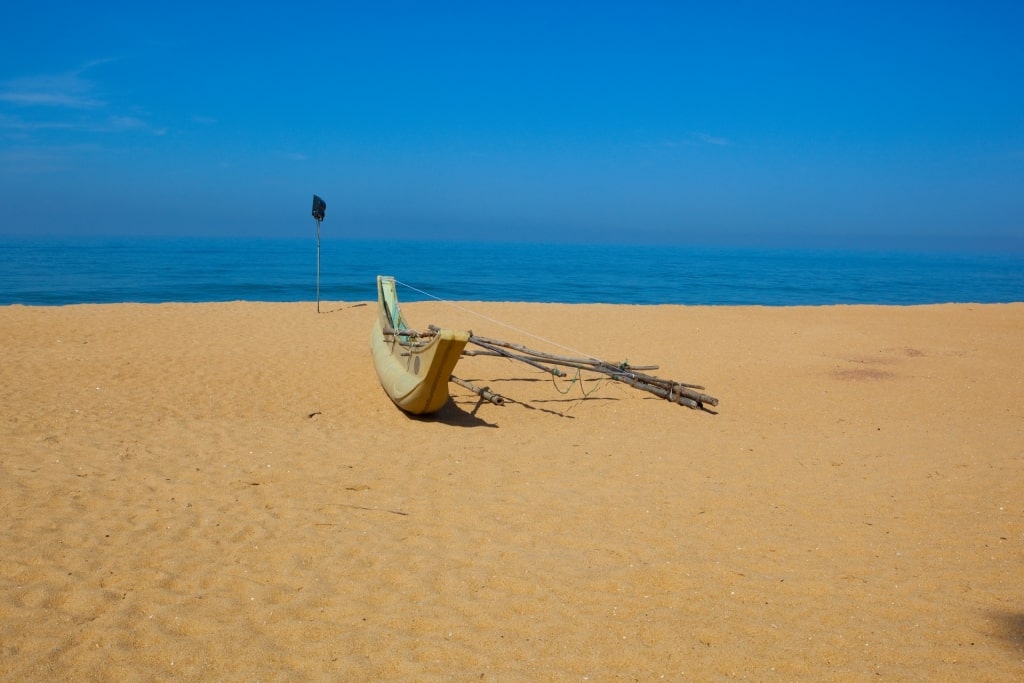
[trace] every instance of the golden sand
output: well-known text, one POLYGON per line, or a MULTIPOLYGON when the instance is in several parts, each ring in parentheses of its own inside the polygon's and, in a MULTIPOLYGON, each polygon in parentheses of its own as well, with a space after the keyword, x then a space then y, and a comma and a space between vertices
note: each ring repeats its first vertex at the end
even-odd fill
MULTIPOLYGON (((690 410, 612 382, 572 385, 496 358, 466 358, 457 374, 510 397, 502 408, 453 386, 453 402, 433 419, 413 419, 396 410, 378 385, 368 350, 373 305, 284 303, 231 303, 0 308, 0 680, 679 681, 741 679, 760 681, 1020 681, 1024 675, 1024 304, 797 308, 566 305, 476 303, 464 307, 605 360, 660 364, 659 375, 703 385, 721 401, 714 413, 690 410)), ((439 302, 403 306, 413 324, 439 323, 544 348, 546 344, 439 302)))

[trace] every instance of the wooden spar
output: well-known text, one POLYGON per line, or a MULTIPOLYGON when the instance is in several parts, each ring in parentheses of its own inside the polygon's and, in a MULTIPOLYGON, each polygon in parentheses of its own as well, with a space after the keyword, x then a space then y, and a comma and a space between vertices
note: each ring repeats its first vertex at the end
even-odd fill
POLYGON ((605 366, 612 369, 619 370, 628 369, 640 371, 658 369, 657 365, 635 367, 626 365, 617 366, 598 359, 586 359, 561 356, 532 349, 522 345, 489 338, 472 335, 470 341, 479 345, 487 345, 508 348, 532 356, 551 361, 561 361, 598 366, 605 366))
POLYGON ((452 382, 475 393, 483 399, 495 405, 504 405, 505 399, 503 396, 490 392, 488 387, 479 387, 469 382, 452 375, 449 379, 452 382))
MULTIPOLYGON (((567 357, 534 350, 524 346, 493 339, 471 335, 469 341, 487 350, 487 353, 509 358, 523 362, 556 376, 566 376, 561 371, 541 364, 539 360, 555 365, 559 365, 604 374, 637 389, 649 392, 667 400, 692 408, 697 408, 704 404, 717 406, 718 399, 695 390, 705 388, 699 385, 688 384, 645 374, 628 365, 616 365, 597 359, 584 359, 567 357), (513 353, 504 349, 513 349, 519 353, 513 353)), ((658 366, 643 366, 645 369, 658 366)))
MULTIPOLYGON (((474 343, 488 350, 491 354, 519 361, 532 366, 542 371, 557 377, 563 377, 567 375, 556 368, 547 367, 536 360, 523 355, 515 354, 484 342, 483 342, 471 335, 470 340, 474 343)), ((549 361, 553 363, 558 361, 549 361)))
POLYGON ((670 401, 688 407, 697 409, 702 403, 693 399, 657 386, 651 385, 635 380, 625 378, 619 380, 637 389, 649 392, 670 401))
MULTIPOLYGON (((675 403, 692 408, 700 408, 704 405, 718 406, 718 399, 702 392, 703 386, 657 377, 640 371, 655 369, 659 366, 631 366, 625 363, 618 365, 594 358, 576 358, 539 351, 522 345, 486 337, 477 336, 470 333, 469 342, 486 350, 482 351, 464 351, 462 355, 492 355, 506 358, 527 364, 555 377, 566 377, 566 373, 553 366, 571 367, 575 369, 603 374, 639 390, 645 391, 675 403)), ((439 328, 431 324, 429 332, 421 333, 410 330, 385 330, 387 332, 413 338, 434 336, 439 328)), ((485 398, 479 388, 452 377, 453 381, 485 398)))
POLYGON ((383 329, 384 334, 395 336, 418 338, 433 338, 439 329, 435 326, 431 326, 431 329, 425 332, 422 332, 405 328, 397 329, 386 325, 383 329))
POLYGON ((618 377, 617 380, 627 384, 634 388, 649 392, 672 402, 692 408, 698 408, 704 403, 717 406, 717 399, 703 394, 699 394, 682 386, 677 383, 668 388, 650 383, 633 377, 618 377))

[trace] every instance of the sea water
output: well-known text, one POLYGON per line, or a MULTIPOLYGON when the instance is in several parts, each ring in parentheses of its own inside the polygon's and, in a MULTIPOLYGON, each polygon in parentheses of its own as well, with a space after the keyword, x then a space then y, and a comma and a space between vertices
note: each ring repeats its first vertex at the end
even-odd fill
POLYGON ((1024 255, 706 248, 679 246, 644 246, 452 242, 236 239, 1 239, 0 244, 0 304, 54 305, 125 302, 300 301, 367 301, 375 299, 375 275, 392 275, 400 282, 399 295, 405 302, 433 298, 451 300, 643 304, 766 305, 890 304, 903 305, 954 302, 986 303, 1024 301, 1024 255))

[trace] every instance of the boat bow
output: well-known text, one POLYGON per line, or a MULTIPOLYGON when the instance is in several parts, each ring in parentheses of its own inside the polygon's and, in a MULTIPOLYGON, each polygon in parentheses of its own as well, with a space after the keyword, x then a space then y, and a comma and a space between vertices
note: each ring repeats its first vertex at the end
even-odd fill
POLYGON ((449 379, 470 337, 470 332, 444 329, 423 333, 415 332, 407 325, 401 312, 393 276, 377 276, 378 313, 371 340, 371 347, 376 371, 384 390, 398 407, 411 414, 428 414, 438 411, 449 399, 449 379))

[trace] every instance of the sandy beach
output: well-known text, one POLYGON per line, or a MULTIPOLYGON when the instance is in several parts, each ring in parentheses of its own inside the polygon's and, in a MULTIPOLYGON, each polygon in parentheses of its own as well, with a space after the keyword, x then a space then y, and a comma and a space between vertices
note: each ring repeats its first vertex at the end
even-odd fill
POLYGON ((702 385, 721 402, 713 413, 687 409, 612 382, 571 384, 495 358, 465 358, 458 375, 509 397, 506 406, 490 406, 458 386, 448 407, 431 419, 412 419, 396 409, 378 385, 368 349, 374 305, 355 302, 291 303, 228 303, 0 308, 0 680, 363 681, 875 681, 1024 681, 1024 304, 766 308, 424 302, 403 305, 412 324, 436 323, 545 348, 517 329, 606 360, 660 365, 656 374, 702 385))

